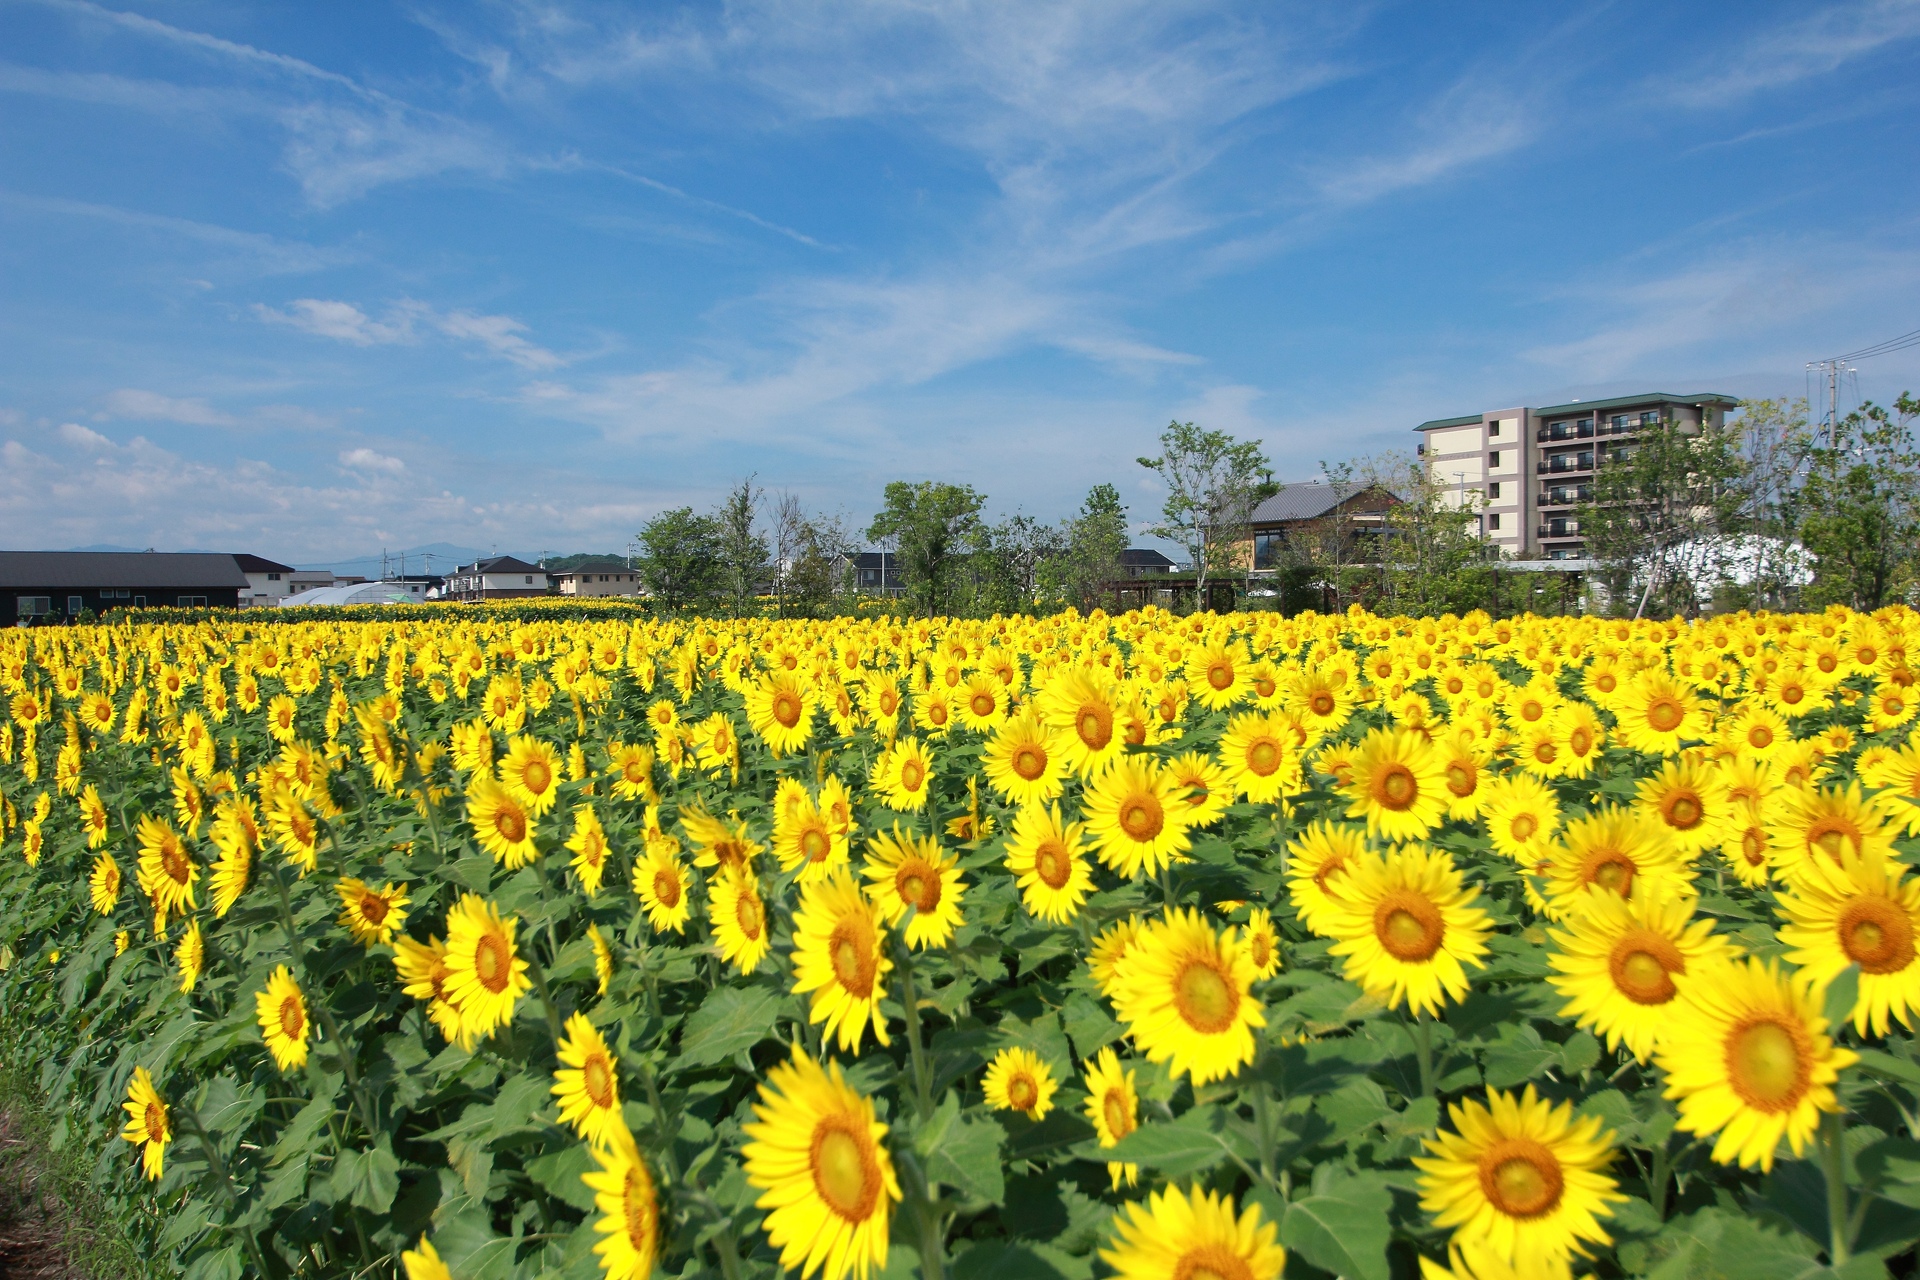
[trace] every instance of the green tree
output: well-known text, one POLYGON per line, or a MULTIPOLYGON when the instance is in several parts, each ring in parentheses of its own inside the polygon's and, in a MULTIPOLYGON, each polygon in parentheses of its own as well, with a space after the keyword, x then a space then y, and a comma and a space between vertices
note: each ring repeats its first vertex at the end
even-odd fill
POLYGON ((1104 483, 1092 487, 1077 514, 1064 522, 1062 552, 1041 568, 1042 590, 1051 597, 1086 612, 1100 603, 1105 586, 1123 576, 1122 554, 1129 544, 1127 510, 1115 485, 1104 483))
POLYGON ((755 486, 751 474, 727 494, 714 518, 719 534, 719 570, 725 594, 735 616, 746 616, 755 612, 758 588, 770 575, 768 540, 755 527, 763 491, 755 486))
POLYGON ((1887 604, 1897 585, 1911 581, 1920 522, 1920 450, 1916 450, 1913 425, 1920 412, 1920 402, 1904 392, 1890 410, 1869 402, 1833 426, 1823 439, 1819 431, 1807 431, 1799 449, 1806 462, 1798 504, 1800 540, 1815 557, 1814 581, 1807 593, 1807 604, 1842 603, 1867 612, 1887 604))
POLYGON ((642 527, 638 535, 640 550, 637 567, 641 582, 654 602, 663 610, 677 611, 710 609, 725 589, 721 524, 713 518, 696 514, 689 506, 665 511, 642 527))
POLYGON ((853 596, 852 561, 859 548, 840 515, 806 514, 795 500, 781 504, 786 528, 781 540, 789 549, 782 578, 781 606, 788 616, 815 617, 837 617, 847 612, 853 596))
POLYGON ((905 587, 915 608, 930 618, 949 609, 953 576, 978 530, 984 497, 969 486, 929 481, 914 483, 895 480, 885 487, 883 509, 875 516, 866 533, 870 541, 894 546, 905 587))
POLYGON ((1601 448, 1589 501, 1577 508, 1578 525, 1590 557, 1611 563, 1610 594, 1616 602, 1635 599, 1634 617, 1642 616, 1650 606, 1660 613, 1693 613, 1727 575, 1727 561, 1734 551, 1732 536, 1746 531, 1745 465, 1739 447, 1739 429, 1666 422, 1641 434, 1636 442, 1601 448))
POLYGON ((1205 607, 1208 576, 1224 573, 1245 573, 1251 566, 1250 548, 1245 545, 1249 518, 1260 501, 1280 490, 1258 441, 1240 441, 1226 432, 1199 429, 1192 423, 1171 422, 1160 436, 1161 454, 1157 458, 1138 457, 1138 464, 1156 473, 1167 489, 1160 522, 1145 531, 1186 548, 1196 575, 1197 607, 1205 607))

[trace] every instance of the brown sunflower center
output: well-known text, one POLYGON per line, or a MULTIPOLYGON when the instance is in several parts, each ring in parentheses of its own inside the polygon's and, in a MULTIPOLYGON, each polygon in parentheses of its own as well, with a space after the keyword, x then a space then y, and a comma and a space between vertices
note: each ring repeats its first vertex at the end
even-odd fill
POLYGON ((781 690, 774 695, 771 705, 773 718, 783 727, 790 729, 796 727, 801 715, 801 700, 790 691, 781 690))
POLYGON ((1007 1096, 1014 1109, 1022 1111, 1030 1111, 1038 1101, 1039 1092, 1037 1085, 1033 1078, 1024 1072, 1014 1076, 1007 1086, 1007 1096))
POLYGON ((1903 971, 1915 961, 1915 933, 1911 917, 1894 902, 1885 898, 1861 897, 1850 902, 1841 914, 1837 931, 1844 950, 1868 974, 1889 974, 1903 971))
POLYGON ((143 1123, 150 1142, 164 1142, 168 1135, 168 1121, 164 1106, 157 1101, 148 1101, 144 1106, 143 1123))
POLYGON ((1769 1114, 1792 1110, 1809 1087, 1811 1050, 1808 1033, 1797 1021, 1778 1020, 1763 1014, 1739 1023, 1725 1040, 1725 1066, 1730 1086, 1746 1105, 1769 1114))
POLYGON ((1447 785, 1450 792, 1457 797, 1463 798, 1473 794, 1477 787, 1477 768, 1473 763, 1466 761, 1456 761, 1449 764, 1447 770, 1447 785))
POLYGON ((735 911, 736 919, 743 934, 747 939, 757 941, 763 934, 765 923, 765 910, 756 892, 749 889, 741 893, 737 901, 735 911))
POLYGON ((598 1052, 591 1052, 582 1067, 582 1089, 597 1108, 610 1109, 615 1103, 614 1075, 606 1055, 598 1052))
POLYGON ((1271 776, 1280 764, 1280 750, 1278 744, 1271 740, 1263 739, 1252 744, 1246 752, 1247 769, 1261 777, 1271 776))
POLYGON ((896 874, 896 888, 901 900, 922 913, 929 913, 937 908, 941 899, 941 880, 938 870, 922 860, 914 859, 903 864, 896 874))
POLYGON ((818 863, 823 862, 828 855, 831 845, 829 837, 821 830, 815 828, 806 830, 799 841, 800 852, 807 862, 818 863))
POLYGON ((1846 845, 1850 842, 1855 852, 1859 852, 1863 845, 1862 835, 1854 824, 1841 818, 1830 817, 1817 820, 1808 828, 1807 843, 1810 849, 1816 848, 1826 853, 1837 861, 1846 845))
POLYGON ((1534 745, 1533 753, 1537 761, 1544 765, 1551 765, 1557 757, 1558 751, 1556 746, 1551 740, 1543 739, 1534 745))
POLYGON ((1158 797, 1149 792, 1143 792, 1128 796, 1119 807, 1119 824, 1129 838, 1140 843, 1150 842, 1160 834, 1164 826, 1164 813, 1158 797))
POLYGON ((510 843, 519 843, 525 839, 527 832, 526 816, 517 807, 506 806, 497 811, 494 818, 494 824, 499 835, 510 843))
POLYGON ((1056 841, 1049 840, 1040 844, 1035 853, 1034 862, 1035 873, 1050 889, 1059 890, 1070 880, 1072 870, 1071 859, 1063 845, 1056 841))
POLYGON ((1669 797, 1664 807, 1664 817, 1668 826, 1685 832, 1699 826, 1704 817, 1704 808, 1699 796, 1686 792, 1681 792, 1669 797))
POLYGON ((1591 730, 1582 724, 1572 730, 1569 736, 1569 746, 1576 756, 1584 757, 1591 752, 1594 746, 1594 739, 1591 730))
POLYGON ((1656 732, 1671 733, 1678 729, 1684 721, 1685 715, 1684 708, 1674 699, 1664 696, 1654 700, 1646 710, 1646 721, 1656 732))
POLYGON ((922 789, 926 779, 926 770, 924 765, 919 759, 910 757, 902 763, 900 770, 900 781, 903 791, 916 792, 922 789))
POLYGON ((1530 813, 1518 813, 1511 818, 1508 825, 1509 832, 1516 841, 1524 842, 1530 840, 1540 828, 1537 817, 1530 813))
POLYGON ((1418 782, 1410 767, 1400 763, 1392 763, 1375 775, 1372 790, 1375 801, 1387 808, 1401 812, 1410 807, 1418 798, 1418 782))
MULTIPOLYGON (((1253 689, 1258 698, 1265 700, 1273 697, 1277 689, 1277 685, 1273 678, 1264 674, 1254 677, 1252 684, 1253 689)), ((1331 708, 1330 703, 1327 709, 1318 712, 1325 715, 1331 708)), ((1317 698, 1314 705, 1318 708, 1317 698)))
POLYGON ((1631 932, 1617 942, 1609 956, 1609 971, 1615 988, 1635 1003, 1646 1006, 1664 1005, 1673 999, 1677 989, 1670 975, 1686 971, 1685 958, 1669 938, 1647 929, 1639 929, 1631 932))
POLYGON ((971 696, 969 704, 972 713, 977 717, 987 717, 993 713, 997 705, 995 698, 990 693, 982 692, 976 692, 971 696))
POLYGON ((629 1170, 626 1174, 623 1187, 623 1219, 628 1240, 642 1257, 651 1257, 654 1249, 657 1224, 657 1208, 650 1188, 637 1171, 629 1170))
POLYGON ((1625 897, 1630 894, 1632 883, 1638 869, 1632 859, 1621 851, 1605 850, 1590 856, 1582 868, 1582 883, 1598 885, 1625 897))
POLYGON ((163 871, 172 880, 179 884, 186 884, 190 877, 190 864, 184 849, 178 842, 168 841, 162 848, 160 857, 163 871))
POLYGON ((1228 1244, 1210 1242, 1190 1249, 1180 1255, 1170 1274, 1171 1280, 1253 1280, 1253 1273, 1247 1261, 1228 1244))
POLYGON ((1249 941, 1249 954, 1256 968, 1265 968, 1272 957, 1272 941, 1265 932, 1256 932, 1249 941))
POLYGON ((858 999, 871 996, 876 970, 876 958, 871 938, 854 921, 845 921, 838 926, 829 940, 829 953, 836 980, 843 989, 858 999))
POLYGON ((660 869, 655 872, 653 879, 653 890, 656 900, 664 907, 670 909, 676 907, 679 903, 681 895, 680 879, 676 871, 671 869, 660 869))
POLYGON ((1176 1009, 1187 1024, 1201 1034, 1218 1034, 1233 1025, 1239 1004, 1238 996, 1228 978, 1213 961, 1202 958, 1189 960, 1175 979, 1173 996, 1176 1009))
POLYGON ((1404 962, 1425 962, 1441 948, 1445 933, 1445 922, 1437 907, 1426 896, 1404 889, 1390 891, 1376 906, 1374 914, 1374 930, 1379 943, 1390 955, 1404 962))
POLYGON ((1314 715, 1325 716, 1332 714, 1336 706, 1336 700, 1330 692, 1323 690, 1316 690, 1312 696, 1309 705, 1314 715))
POLYGON ((1101 704, 1087 704, 1080 709, 1075 722, 1076 732, 1088 750, 1097 751, 1107 748, 1113 737, 1113 710, 1101 704))
POLYGON ((1102 1100, 1102 1113, 1110 1134, 1117 1140, 1130 1134, 1136 1128, 1133 1113, 1124 1091, 1118 1088, 1108 1088, 1102 1100))
POLYGON ((812 1140, 809 1163, 817 1192, 831 1209, 848 1222, 862 1223, 869 1217, 880 1190, 880 1172, 872 1152, 870 1135, 857 1130, 852 1118, 830 1115, 819 1122, 812 1140))
POLYGON ((1227 690, 1234 682, 1234 672, 1232 666, 1224 661, 1215 661, 1208 666, 1206 676, 1209 686, 1218 691, 1227 690))
POLYGON ((1765 749, 1773 743, 1775 735, 1770 726, 1763 723, 1757 723, 1750 726, 1747 733, 1747 738, 1751 746, 1758 749, 1765 749))
POLYGON ((504 937, 496 933, 487 933, 480 938, 474 952, 474 972, 484 987, 495 994, 505 991, 509 984, 511 961, 508 945, 504 937))
POLYGON ((1011 759, 1011 768, 1023 781, 1032 782, 1044 775, 1047 765, 1047 754, 1044 747, 1037 743, 1023 743, 1013 751, 1011 759))
POLYGON ((1564 1177, 1559 1159, 1546 1146, 1530 1138, 1506 1138, 1494 1144, 1479 1160, 1480 1185, 1487 1199, 1497 1211, 1510 1217, 1535 1218, 1552 1211, 1559 1203, 1564 1190, 1564 1177))
POLYGON ((378 894, 367 894, 362 897, 359 904, 360 914, 369 925, 377 928, 383 923, 389 912, 389 905, 386 899, 378 894))
POLYGON ((297 1041, 303 1036, 306 1020, 302 1001, 298 995, 290 994, 283 998, 279 1011, 279 1020, 281 1031, 286 1038, 297 1041))

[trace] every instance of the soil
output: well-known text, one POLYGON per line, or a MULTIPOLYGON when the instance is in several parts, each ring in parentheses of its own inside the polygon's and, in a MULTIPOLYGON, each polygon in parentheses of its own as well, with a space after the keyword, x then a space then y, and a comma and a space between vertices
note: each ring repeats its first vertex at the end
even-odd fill
POLYGON ((7 1112, 0 1110, 0 1280, 84 1280, 83 1274, 73 1263, 64 1246, 73 1217, 69 1208, 46 1184, 38 1149, 21 1138, 18 1126, 7 1112))

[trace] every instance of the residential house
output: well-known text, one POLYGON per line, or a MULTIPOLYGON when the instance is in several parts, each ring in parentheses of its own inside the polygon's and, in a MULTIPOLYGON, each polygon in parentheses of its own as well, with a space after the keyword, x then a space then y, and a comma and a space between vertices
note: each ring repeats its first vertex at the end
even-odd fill
POLYGON ((238 553, 232 557, 248 580, 249 588, 239 595, 239 608, 273 607, 293 591, 292 580, 298 571, 291 566, 250 554, 238 553))
POLYGON ((1170 573, 1177 567, 1175 562, 1158 550, 1130 548, 1121 553, 1120 561, 1123 577, 1130 579, 1170 573))
POLYGON ((171 606, 238 608, 241 593, 252 591, 252 584, 233 555, 216 553, 0 552, 0 624, 71 619, 88 610, 97 615, 114 608, 171 606))
POLYGON ((905 591, 896 554, 888 551, 859 552, 850 558, 842 557, 836 560, 836 567, 850 574, 853 587, 859 591, 885 595, 898 595, 905 591))
POLYGON ((1478 505, 1481 535, 1504 556, 1584 560, 1587 551, 1578 522, 1577 505, 1591 500, 1595 467, 1629 457, 1641 432, 1671 424, 1685 434, 1723 425, 1727 412, 1738 407, 1738 399, 1721 393, 1648 393, 1535 408, 1522 406, 1430 421, 1415 428, 1424 437, 1419 449, 1431 479, 1458 506, 1478 505))
POLYGON ((588 597, 601 596, 631 596, 639 594, 640 586, 637 573, 622 560, 609 558, 582 562, 572 568, 552 571, 549 576, 556 590, 563 595, 588 597))
POLYGON ((447 579, 443 594, 448 600, 471 601, 535 597, 549 595, 550 577, 545 569, 510 556, 495 556, 458 567, 447 579))
POLYGON ((1241 564, 1249 563, 1256 573, 1275 571, 1284 564, 1289 543, 1304 551, 1306 540, 1331 535, 1341 539, 1341 560, 1361 563, 1378 557, 1373 549, 1385 529, 1387 512, 1401 500, 1382 486, 1315 481, 1288 485, 1259 504, 1249 516, 1247 536, 1239 543, 1241 564))

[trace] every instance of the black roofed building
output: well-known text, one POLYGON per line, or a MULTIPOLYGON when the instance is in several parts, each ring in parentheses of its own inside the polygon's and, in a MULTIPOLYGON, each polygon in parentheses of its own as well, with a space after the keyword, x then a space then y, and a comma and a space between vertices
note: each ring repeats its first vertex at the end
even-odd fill
POLYGON ((1385 527, 1387 511, 1401 500, 1380 485, 1344 485, 1318 481, 1290 484, 1260 503, 1249 516, 1251 565, 1256 572, 1279 568, 1287 541, 1309 534, 1335 529, 1353 544, 1377 539, 1385 527))
POLYGON ((1120 561, 1123 574, 1126 578, 1134 578, 1171 573, 1176 567, 1175 562, 1158 550, 1151 549, 1130 548, 1122 551, 1120 561))
POLYGON ((209 553, 0 551, 0 624, 71 619, 86 611, 98 615, 118 607, 238 607, 241 594, 251 590, 249 579, 232 554, 209 553))
POLYGON ((447 578, 443 590, 443 599, 469 601, 547 596, 551 583, 547 569, 511 556, 495 556, 457 567, 447 578))
POLYGON ((239 595, 239 607, 273 607, 294 590, 293 579, 298 571, 294 567, 254 555, 241 553, 233 556, 234 561, 248 581, 248 588, 239 595))

